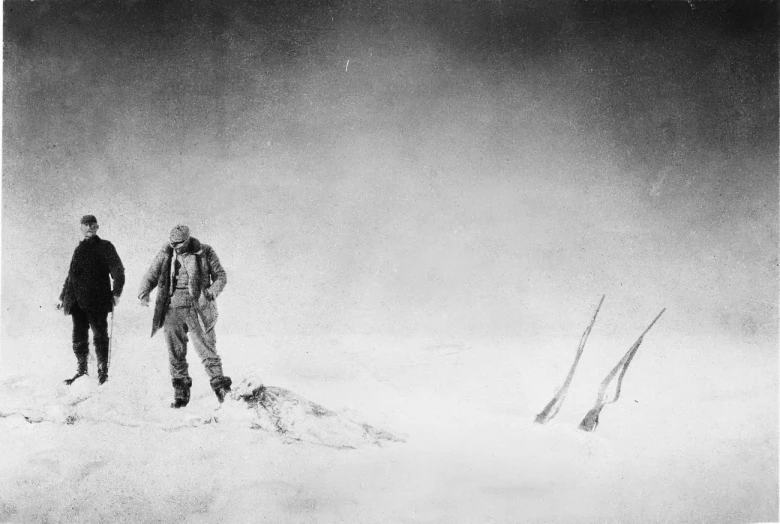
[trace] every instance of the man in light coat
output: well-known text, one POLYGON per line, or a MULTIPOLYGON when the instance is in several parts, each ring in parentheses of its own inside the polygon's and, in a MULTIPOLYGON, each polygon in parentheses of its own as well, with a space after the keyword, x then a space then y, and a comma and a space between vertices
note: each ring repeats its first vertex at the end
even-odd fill
POLYGON ((170 242, 163 245, 143 278, 138 295, 142 305, 148 306, 150 293, 156 286, 157 292, 151 336, 163 327, 169 356, 169 365, 174 391, 174 401, 170 407, 179 408, 188 405, 192 381, 188 373, 186 357, 188 339, 192 339, 194 347, 204 366, 219 402, 223 402, 231 387, 232 380, 223 374, 221 359, 216 350, 216 337, 214 329, 218 316, 215 300, 226 284, 226 274, 215 251, 209 246, 190 236, 189 227, 178 224, 170 233, 170 242))

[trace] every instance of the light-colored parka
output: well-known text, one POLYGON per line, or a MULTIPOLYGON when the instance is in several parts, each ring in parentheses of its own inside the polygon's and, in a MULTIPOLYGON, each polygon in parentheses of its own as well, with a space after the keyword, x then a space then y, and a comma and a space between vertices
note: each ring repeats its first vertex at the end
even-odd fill
MULTIPOLYGON (((218 311, 216 305, 216 298, 223 290, 227 282, 226 274, 214 250, 208 245, 200 243, 196 238, 190 237, 188 247, 181 256, 189 277, 189 291, 194 299, 197 313, 204 331, 209 332, 214 328, 218 318, 218 311), (203 292, 209 289, 213 299, 208 299, 203 292)), ((147 300, 153 288, 157 286, 157 292, 151 337, 163 326, 169 299, 170 271, 173 249, 167 242, 157 254, 141 283, 138 299, 147 300)))

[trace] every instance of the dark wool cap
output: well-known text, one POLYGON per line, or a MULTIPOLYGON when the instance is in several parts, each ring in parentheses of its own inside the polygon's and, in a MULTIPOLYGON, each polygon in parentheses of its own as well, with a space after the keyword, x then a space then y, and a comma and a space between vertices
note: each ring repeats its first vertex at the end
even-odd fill
POLYGON ((93 215, 86 215, 81 218, 81 224, 88 224, 97 223, 97 218, 93 215))

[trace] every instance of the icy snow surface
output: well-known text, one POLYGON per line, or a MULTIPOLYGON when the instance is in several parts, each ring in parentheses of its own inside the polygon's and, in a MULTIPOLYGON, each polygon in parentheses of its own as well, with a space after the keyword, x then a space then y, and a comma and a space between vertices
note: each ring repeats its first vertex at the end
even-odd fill
MULTIPOLYGON (((94 373, 67 387, 60 384, 76 363, 68 352, 9 351, 4 358, 0 411, 0 444, 4 451, 0 479, 1 522, 494 522, 534 522, 744 522, 764 519, 775 503, 770 489, 775 441, 772 424, 760 422, 773 405, 765 384, 713 382, 712 398, 697 396, 718 366, 703 364, 700 374, 684 376, 680 366, 690 366, 682 352, 663 345, 670 340, 660 332, 646 340, 632 371, 657 378, 654 383, 631 382, 629 372, 622 400, 605 408, 597 433, 583 433, 575 427, 592 402, 605 365, 597 356, 597 333, 584 354, 582 368, 558 417, 545 427, 532 422, 564 376, 578 338, 529 340, 521 360, 514 342, 499 339, 490 344, 412 340, 405 346, 397 340, 373 338, 273 340, 224 336, 220 340, 226 368, 236 384, 233 395, 220 408, 201 369, 192 363, 193 399, 187 409, 169 409, 172 393, 161 339, 129 341, 114 349, 111 379, 99 388, 94 373), (257 394, 261 379, 266 382, 265 397, 257 394), (559 362, 547 362, 547 354, 554 354, 559 362)), ((742 372, 755 375, 756 362, 743 364, 742 372)))

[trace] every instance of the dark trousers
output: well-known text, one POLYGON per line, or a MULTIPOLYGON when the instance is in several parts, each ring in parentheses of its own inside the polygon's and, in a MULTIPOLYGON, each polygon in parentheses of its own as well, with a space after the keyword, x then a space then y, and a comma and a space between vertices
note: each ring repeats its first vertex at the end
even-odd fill
POLYGON ((87 356, 89 352, 89 329, 92 329, 95 352, 99 362, 107 360, 108 356, 109 341, 107 316, 109 312, 103 311, 99 312, 82 310, 76 303, 71 309, 71 315, 73 322, 73 329, 72 340, 74 353, 78 356, 87 356))

